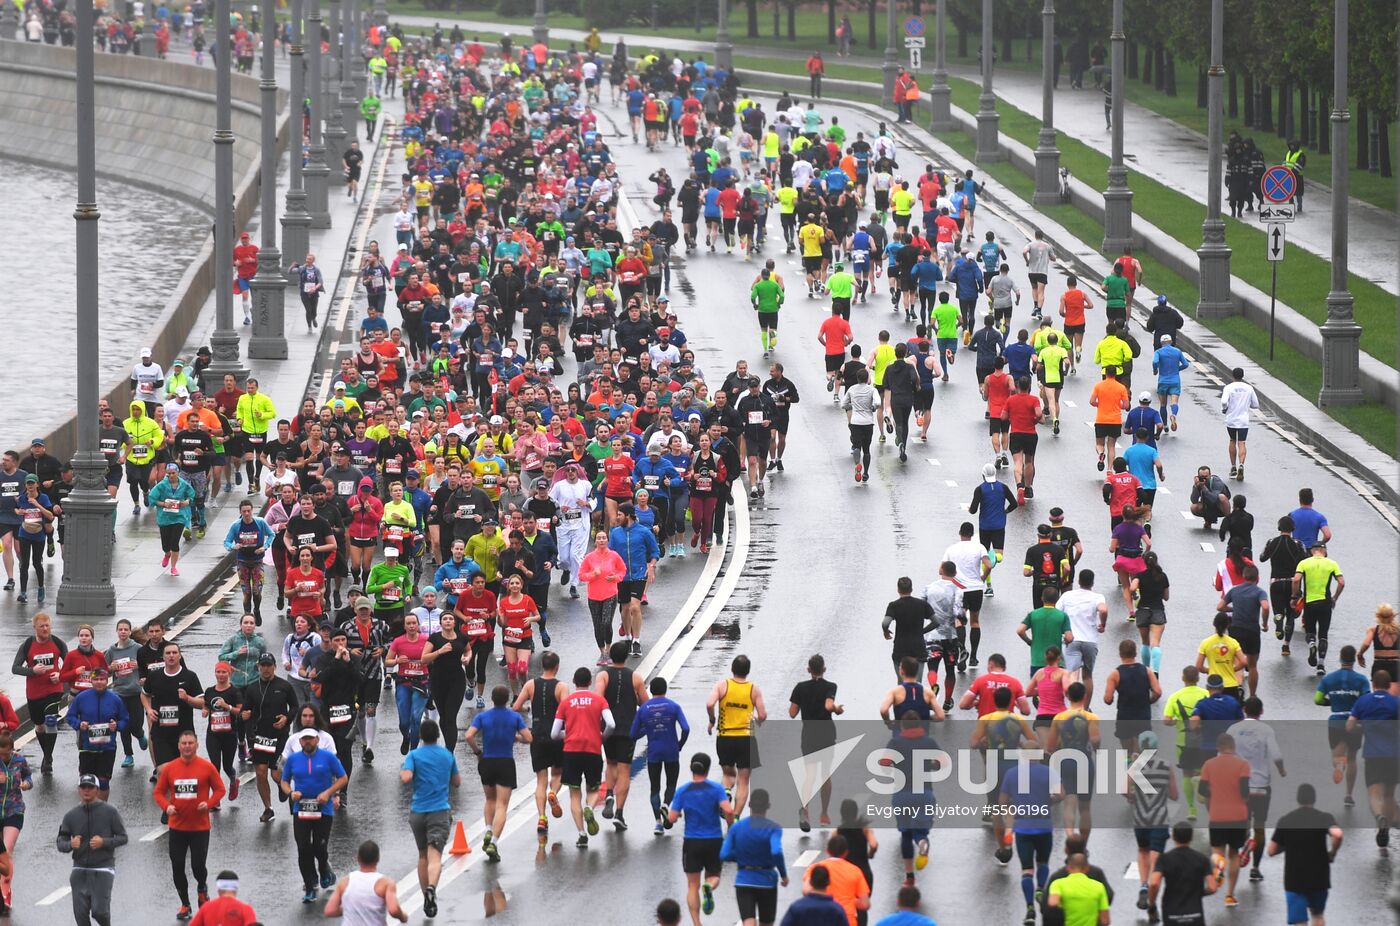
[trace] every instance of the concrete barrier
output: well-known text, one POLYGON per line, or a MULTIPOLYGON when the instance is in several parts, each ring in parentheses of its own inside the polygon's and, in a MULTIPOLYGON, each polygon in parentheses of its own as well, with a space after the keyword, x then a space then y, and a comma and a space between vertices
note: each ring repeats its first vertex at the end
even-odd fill
MULTIPOLYGON (((97 143, 98 172, 113 179, 179 197, 212 214, 214 209, 213 134, 215 119, 215 72, 211 69, 136 56, 96 54, 97 143)), ((71 171, 76 169, 75 51, 70 48, 0 40, 0 77, 8 91, 0 97, 0 155, 71 171)), ((140 343, 113 345, 109 348, 134 354, 140 346, 151 346, 155 360, 167 368, 188 339, 214 287, 214 244, 211 230, 140 343)), ((258 80, 235 73, 232 82, 234 149, 234 228, 246 227, 257 207, 260 187, 260 106, 258 80)), ((67 460, 76 448, 76 412, 47 436, 50 452, 67 460)), ((103 394, 120 413, 131 395, 127 378, 106 384, 103 394)), ((288 139, 287 93, 278 91, 278 150, 285 150, 288 139)))

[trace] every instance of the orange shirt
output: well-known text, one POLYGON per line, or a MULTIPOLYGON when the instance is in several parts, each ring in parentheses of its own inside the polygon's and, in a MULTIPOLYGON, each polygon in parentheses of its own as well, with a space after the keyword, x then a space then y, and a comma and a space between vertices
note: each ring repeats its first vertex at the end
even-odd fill
POLYGON ((810 887, 811 871, 817 867, 824 867, 830 876, 830 885, 827 893, 844 908, 851 926, 857 926, 858 914, 856 903, 857 898, 870 895, 870 887, 861 869, 845 859, 827 857, 809 866, 804 876, 804 885, 810 887))
POLYGON ((823 321, 819 328, 819 333, 824 334, 826 338, 824 350, 826 356, 839 356, 844 355, 846 348, 846 338, 853 335, 850 323, 840 316, 832 315, 823 321))
POLYGON ((989 414, 993 418, 1001 418, 1003 410, 1012 391, 1013 381, 1009 373, 994 373, 986 377, 984 383, 989 414))
POLYGON ((192 414, 197 414, 211 436, 220 434, 222 430, 222 424, 216 412, 206 408, 196 409, 191 408, 181 414, 177 420, 178 428, 183 429, 189 428, 189 419, 192 414))
POLYGON ((209 831, 211 827, 209 808, 216 805, 224 798, 226 789, 219 772, 213 764, 206 759, 197 755, 188 762, 179 757, 163 766, 153 792, 155 803, 163 811, 172 806, 176 809, 168 818, 169 829, 179 831, 209 831), (206 810, 199 810, 199 803, 207 804, 206 810))
POLYGON ((1093 388, 1091 396, 1097 398, 1096 424, 1122 424, 1123 403, 1127 403, 1129 396, 1127 389, 1117 380, 1102 379, 1093 388))
POLYGON ((1242 824, 1249 819, 1248 807, 1240 789, 1241 781, 1247 785, 1250 777, 1249 763, 1238 755, 1231 754, 1216 756, 1206 761, 1201 770, 1200 779, 1202 783, 1210 783, 1210 793, 1208 804, 1209 817, 1212 825, 1238 823, 1242 824))
POLYGON ((1084 293, 1076 288, 1065 291, 1064 296, 1064 325, 1085 325, 1085 311, 1087 300, 1084 293))
POLYGON ((848 154, 841 158, 839 165, 841 169, 853 183, 857 180, 858 172, 858 166, 855 158, 852 154, 848 154))

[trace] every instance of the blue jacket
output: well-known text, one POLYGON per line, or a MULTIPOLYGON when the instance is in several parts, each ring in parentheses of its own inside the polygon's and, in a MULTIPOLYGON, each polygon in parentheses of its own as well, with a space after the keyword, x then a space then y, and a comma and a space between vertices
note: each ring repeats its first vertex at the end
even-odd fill
POLYGON ((626 565, 626 581, 640 581, 646 579, 648 563, 659 559, 660 551, 658 542, 650 529, 638 523, 629 526, 617 526, 612 529, 609 536, 609 548, 618 553, 626 565))
MULTIPOLYGON (((314 800, 317 795, 330 788, 336 779, 346 774, 344 767, 334 753, 319 748, 308 757, 303 750, 297 749, 284 763, 282 780, 288 784, 292 791, 300 792, 303 800, 314 800)), ((334 801, 328 801, 319 808, 323 816, 330 817, 334 815, 334 801)), ((297 808, 292 806, 293 813, 297 812, 297 808)))
POLYGON ((169 500, 184 500, 193 503, 195 499, 195 493, 189 482, 181 477, 173 488, 167 478, 161 478, 148 494, 149 500, 157 515, 156 520, 158 526, 180 524, 187 528, 191 526, 191 505, 172 510, 168 510, 159 503, 169 500))
POLYGON ((532 552, 535 560, 535 578, 528 583, 532 587, 547 586, 552 578, 553 573, 543 568, 546 563, 557 565, 558 547, 550 533, 537 530, 533 540, 527 536, 525 544, 532 552))
POLYGON ((263 517, 255 516, 252 524, 246 524, 241 517, 231 524, 224 540, 224 547, 230 551, 238 550, 238 558, 246 562, 263 559, 261 554, 253 555, 252 551, 259 548, 266 549, 270 547, 275 537, 274 533, 263 517), (240 543, 240 537, 244 532, 257 534, 256 542, 250 545, 240 543))
POLYGON ((983 274, 977 263, 971 259, 959 257, 947 277, 947 281, 956 284, 956 294, 958 299, 974 299, 983 289, 983 274))
POLYGON ((721 860, 737 862, 736 886, 777 889, 780 876, 785 877, 786 871, 782 848, 783 828, 766 818, 750 816, 731 824, 721 847, 721 860))
POLYGON ((636 487, 645 488, 651 496, 669 499, 673 490, 679 488, 683 483, 683 479, 673 465, 663 457, 653 462, 649 456, 644 456, 635 466, 633 472, 633 480, 636 487))
POLYGON ((1153 357, 1153 372, 1158 374, 1159 385, 1180 385, 1181 381, 1180 375, 1181 371, 1189 367, 1189 363, 1182 352, 1173 345, 1167 344, 1158 348, 1153 357))
POLYGON ((128 728, 129 713, 121 697, 109 689, 100 694, 94 689, 84 689, 74 698, 68 709, 67 722, 75 730, 79 731, 79 751, 114 752, 117 746, 117 733, 128 728), (107 743, 90 742, 90 731, 94 725, 115 724, 107 733, 107 743), (89 725, 89 732, 79 729, 84 721, 89 725))
POLYGON ((457 564, 451 559, 439 566, 435 573, 433 582, 444 602, 444 610, 449 610, 455 606, 457 595, 450 584, 453 580, 462 579, 469 585, 473 575, 482 572, 477 563, 470 559, 464 558, 461 564, 457 564))
POLYGON ((914 265, 912 269, 912 275, 921 289, 932 290, 936 289, 936 284, 943 280, 942 270, 937 263, 930 259, 924 258, 914 265))

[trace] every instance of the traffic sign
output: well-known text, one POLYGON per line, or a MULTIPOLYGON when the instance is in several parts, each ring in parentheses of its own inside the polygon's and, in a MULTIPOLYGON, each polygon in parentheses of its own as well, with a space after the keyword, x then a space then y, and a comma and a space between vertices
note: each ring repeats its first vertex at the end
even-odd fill
POLYGON ((1294 221, 1296 210, 1294 203, 1263 203, 1258 210, 1258 215, 1261 222, 1268 223, 1286 223, 1294 221))
POLYGON ((916 72, 921 69, 922 59, 922 46, 909 46, 909 71, 916 72))
POLYGON ((1272 223, 1268 225, 1266 237, 1267 241, 1266 255, 1269 262, 1281 262, 1284 257, 1286 238, 1286 226, 1281 223, 1272 223))
POLYGON ((1290 203, 1296 194, 1297 178, 1290 167, 1279 165, 1267 169, 1261 180, 1261 191, 1264 198, 1268 203, 1279 204, 1290 203))
POLYGON ((921 17, 911 16, 904 20, 904 31, 906 36, 919 37, 925 35, 925 26, 924 21, 921 17))
POLYGON ((906 36, 904 39, 904 46, 909 49, 921 49, 925 47, 926 41, 925 37, 906 36))

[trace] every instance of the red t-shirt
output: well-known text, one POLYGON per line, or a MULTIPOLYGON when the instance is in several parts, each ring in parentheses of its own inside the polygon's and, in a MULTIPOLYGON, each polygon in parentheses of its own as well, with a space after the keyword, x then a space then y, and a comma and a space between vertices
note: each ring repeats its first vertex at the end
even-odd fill
POLYGON ((989 672, 980 676, 970 685, 968 690, 977 696, 977 712, 980 717, 997 710, 994 699, 996 690, 1000 688, 1009 688, 1012 694, 1011 707, 1013 711, 1017 701, 1023 696, 1024 692, 1020 681, 1013 676, 1000 672, 989 672))
POLYGON ((167 818, 170 830, 193 832, 211 830, 210 809, 199 810, 198 804, 205 801, 211 808, 220 802, 226 790, 218 769, 206 759, 197 755, 189 763, 179 758, 164 765, 153 790, 154 800, 162 811, 173 805, 177 810, 167 818))
POLYGON ((984 382, 987 398, 988 411, 992 418, 1000 418, 1010 396, 1013 382, 1009 374, 1003 373, 992 373, 987 376, 984 382))
POLYGON ((1109 504, 1111 516, 1120 516, 1124 507, 1131 504, 1136 504, 1137 492, 1140 482, 1134 475, 1128 472, 1118 473, 1109 473, 1106 481, 1111 488, 1109 504))
POLYGON ((717 201, 723 217, 727 219, 736 218, 738 205, 741 199, 741 195, 737 189, 731 186, 724 189, 718 194, 717 201))
POLYGON ((232 896, 222 896, 212 899, 200 906, 190 926, 251 926, 258 921, 253 907, 232 896))
POLYGON ((31 701, 63 692, 62 681, 51 681, 49 677, 50 673, 61 673, 64 657, 64 653, 52 637, 42 642, 32 637, 27 641, 28 647, 24 661, 31 667, 32 674, 26 676, 26 697, 31 701))
POLYGON ((405 635, 395 638, 388 649, 400 659, 395 666, 395 671, 400 680, 421 687, 427 684, 428 665, 421 659, 428 642, 428 635, 420 633, 416 641, 410 641, 405 635))
POLYGON ((1018 393, 1007 398, 1004 405, 1002 417, 1010 421, 1010 433, 1028 433, 1032 434, 1036 432, 1036 425, 1040 417, 1041 407, 1039 399, 1035 395, 1018 393))
POLYGON ((250 279, 256 274, 257 264, 258 247, 250 244, 236 246, 233 250, 233 255, 237 276, 242 279, 250 279))
POLYGON ((458 595, 455 607, 460 616, 460 632, 474 643, 493 639, 497 600, 495 594, 488 590, 483 589, 479 596, 469 588, 458 595))
POLYGON ((533 637, 527 618, 538 609, 531 596, 523 594, 518 602, 511 602, 509 595, 499 598, 499 609, 505 620, 502 638, 505 645, 513 646, 533 637))
POLYGON ((1064 322, 1066 326, 1077 326, 1085 324, 1085 314, 1086 298, 1084 293, 1078 288, 1067 290, 1063 296, 1065 309, 1064 322))
POLYGON ((605 494, 614 498, 630 498, 632 494, 631 483, 631 477, 635 464, 632 458, 624 454, 606 458, 602 464, 606 480, 605 494))
POLYGON ((941 243, 945 242, 951 243, 959 232, 956 220, 950 216, 940 214, 935 221, 937 229, 936 240, 941 243))
POLYGON ((323 613, 322 596, 325 586, 325 577, 322 571, 313 567, 310 574, 304 574, 299 566, 289 570, 287 576, 287 585, 294 590, 291 597, 290 614, 293 618, 299 615, 315 616, 323 613))
MULTIPOLYGON (((681 132, 683 136, 692 137, 698 133, 699 121, 698 116, 693 112, 687 110, 681 117, 680 122, 681 132)), ((687 104, 692 100, 686 100, 687 104)))
POLYGON ((819 333, 824 334, 826 339, 824 351, 827 356, 844 355, 846 348, 846 338, 852 336, 852 330, 849 322, 840 316, 833 315, 824 320, 819 327, 819 333))
POLYGON ((556 717, 563 720, 565 728, 563 747, 565 752, 577 752, 597 755, 602 750, 602 714, 610 707, 602 695, 589 690, 578 690, 566 697, 557 708, 556 717))

